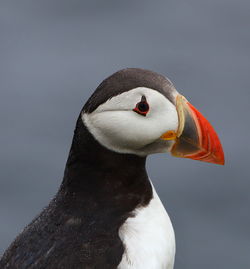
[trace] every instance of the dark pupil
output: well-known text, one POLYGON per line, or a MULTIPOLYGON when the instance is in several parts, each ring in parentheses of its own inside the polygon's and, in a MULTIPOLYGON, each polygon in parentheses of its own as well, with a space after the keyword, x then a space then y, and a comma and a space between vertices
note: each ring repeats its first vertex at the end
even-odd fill
POLYGON ((143 112, 147 112, 149 108, 148 104, 145 102, 140 102, 139 104, 138 102, 138 107, 139 111, 143 112))

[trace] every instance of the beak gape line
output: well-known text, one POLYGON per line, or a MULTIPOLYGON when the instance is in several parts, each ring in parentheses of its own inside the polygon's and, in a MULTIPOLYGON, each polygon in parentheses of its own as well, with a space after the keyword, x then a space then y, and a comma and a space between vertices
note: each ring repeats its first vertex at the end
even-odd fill
POLYGON ((178 115, 179 121, 178 131, 168 131, 160 137, 165 140, 175 140, 175 144, 173 146, 171 150, 171 154, 176 157, 187 158, 207 162, 224 165, 224 156, 223 149, 217 134, 212 126, 208 121, 194 106, 190 104, 184 96, 178 95, 176 99, 176 107, 178 115))

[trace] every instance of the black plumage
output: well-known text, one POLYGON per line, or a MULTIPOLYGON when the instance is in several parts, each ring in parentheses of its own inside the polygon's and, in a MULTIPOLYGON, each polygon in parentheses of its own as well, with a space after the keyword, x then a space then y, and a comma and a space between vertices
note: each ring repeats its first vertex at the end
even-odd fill
POLYGON ((118 229, 128 217, 135 207, 139 205, 145 206, 152 198, 152 190, 145 169, 145 158, 132 155, 114 153, 101 146, 92 136, 83 124, 79 116, 73 141, 66 167, 63 182, 58 193, 48 206, 16 239, 4 255, 0 263, 0 268, 22 269, 29 268, 67 269, 72 268, 116 268, 120 261, 124 250, 122 243, 118 235, 118 229))

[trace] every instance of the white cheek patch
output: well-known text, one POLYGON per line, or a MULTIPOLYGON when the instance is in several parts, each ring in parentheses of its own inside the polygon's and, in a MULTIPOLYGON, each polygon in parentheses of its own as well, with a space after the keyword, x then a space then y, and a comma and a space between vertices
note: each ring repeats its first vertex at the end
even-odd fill
POLYGON ((157 91, 143 87, 139 87, 114 97, 98 107, 95 111, 89 114, 86 113, 82 114, 82 119, 94 137, 104 146, 114 151, 124 153, 133 153, 141 155, 146 155, 152 152, 140 152, 140 149, 158 140, 162 134, 170 130, 177 130, 178 126, 178 116, 175 106, 164 96, 157 91), (136 105, 141 100, 141 96, 145 96, 150 108, 148 114, 145 116, 140 115, 133 111, 136 105))

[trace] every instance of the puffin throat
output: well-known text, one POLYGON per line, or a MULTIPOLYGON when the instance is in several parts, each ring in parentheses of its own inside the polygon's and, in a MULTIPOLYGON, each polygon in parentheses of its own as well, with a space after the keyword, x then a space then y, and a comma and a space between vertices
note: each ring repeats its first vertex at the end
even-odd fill
POLYGON ((146 158, 130 154, 122 154, 111 151, 100 144, 92 135, 88 130, 79 116, 74 133, 72 144, 66 165, 63 182, 59 191, 66 199, 69 195, 68 201, 78 201, 74 206, 84 205, 84 207, 91 207, 94 212, 104 211, 108 215, 112 214, 117 216, 117 218, 127 218, 127 214, 131 212, 138 206, 146 206, 152 198, 152 188, 148 178, 145 166, 146 158), (72 196, 77 197, 72 200, 72 196))

